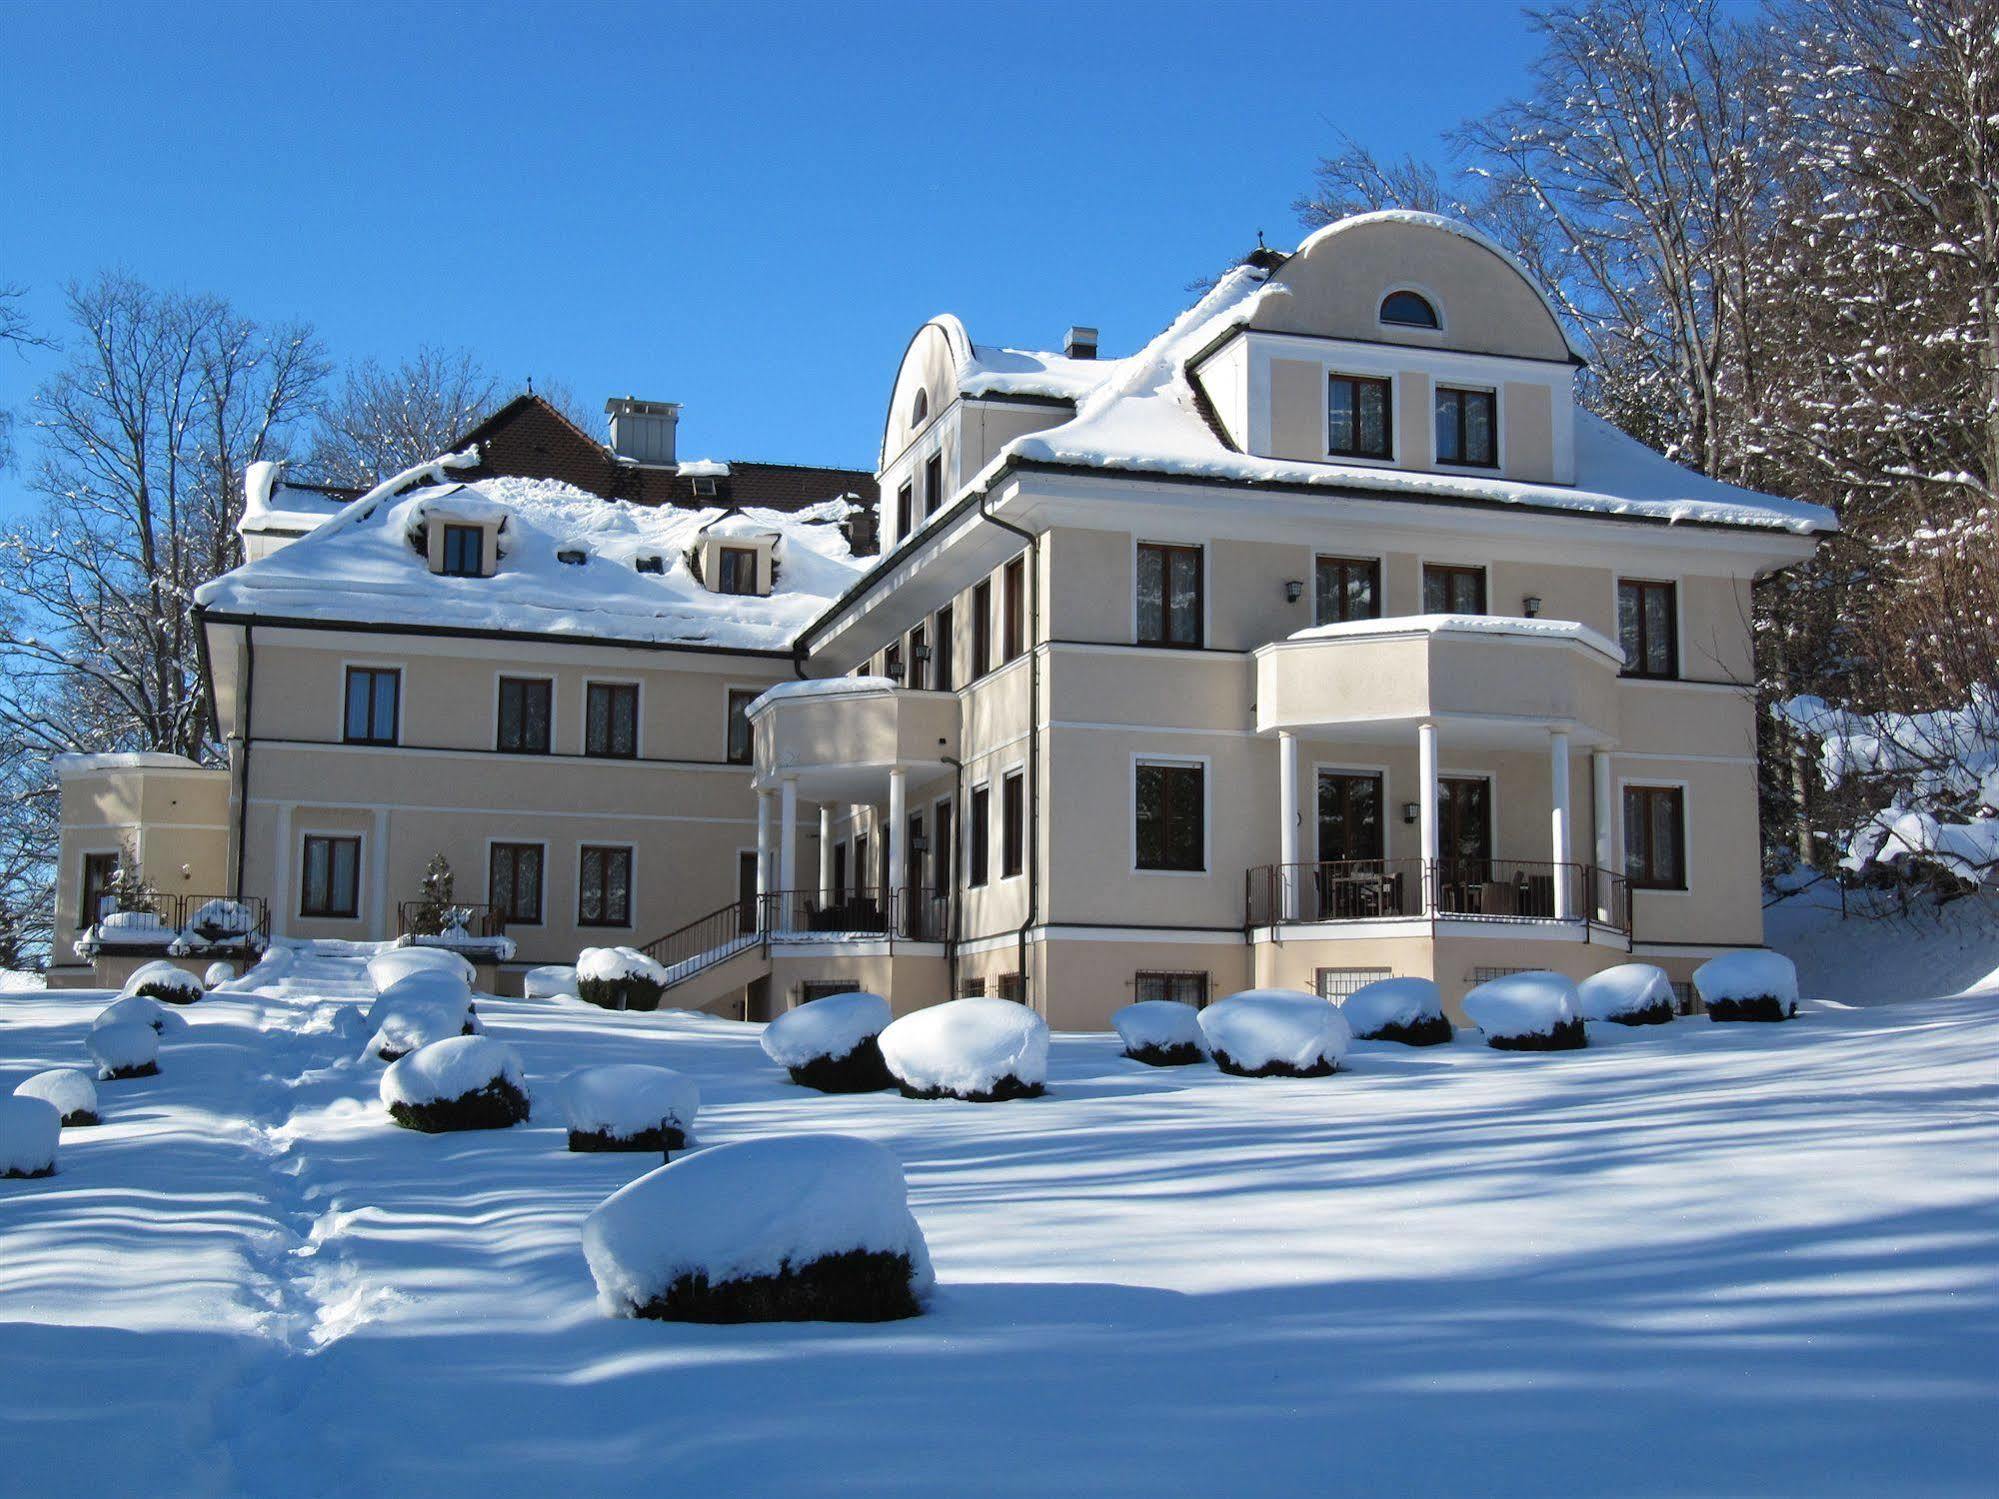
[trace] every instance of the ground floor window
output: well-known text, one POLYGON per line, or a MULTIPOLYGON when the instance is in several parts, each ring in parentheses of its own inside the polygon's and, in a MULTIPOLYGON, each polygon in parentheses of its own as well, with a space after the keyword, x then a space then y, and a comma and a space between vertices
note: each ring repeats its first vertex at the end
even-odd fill
POLYGON ((81 891, 77 924, 79 929, 95 925, 115 903, 112 891, 120 860, 120 854, 109 852, 84 854, 81 873, 81 891))
POLYGON ((1654 786, 1626 786, 1623 793, 1625 870, 1629 885, 1635 889, 1684 890, 1686 886, 1684 847, 1684 789, 1677 787, 1654 786))
POLYGON ((586 846, 581 849, 579 864, 578 924, 582 926, 607 926, 628 927, 631 923, 632 849, 624 846, 586 846))
POLYGON ((856 986, 851 982, 840 980, 807 980, 801 982, 800 995, 800 1003, 802 1004, 833 996, 855 992, 856 986))
POLYGON ((1158 1000, 1187 1004, 1199 1008, 1206 1004, 1209 991, 1209 975, 1204 971, 1139 971, 1134 977, 1134 1000, 1140 1002, 1158 1000))
POLYGON ((1316 989, 1321 998, 1340 1003, 1365 985, 1393 977, 1392 968, 1319 968, 1316 973, 1316 989))
POLYGON ((358 916, 358 881, 360 840, 358 836, 305 835, 303 842, 300 915, 304 917, 352 919, 358 916))
POLYGON ((490 902, 508 924, 539 924, 542 919, 542 902, 544 851, 540 844, 496 843, 491 846, 488 892, 490 902))

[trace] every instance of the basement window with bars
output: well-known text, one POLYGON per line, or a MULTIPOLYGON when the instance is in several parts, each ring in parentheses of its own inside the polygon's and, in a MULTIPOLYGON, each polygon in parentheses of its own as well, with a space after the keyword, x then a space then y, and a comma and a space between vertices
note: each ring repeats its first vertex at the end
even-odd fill
POLYGON ((1491 966, 1478 966, 1473 969, 1473 985, 1482 984, 1516 974, 1533 971, 1523 967, 1491 966))
POLYGON ((1393 977, 1392 968, 1321 968, 1316 971, 1316 988, 1320 997, 1337 1003, 1343 1001, 1365 985, 1393 977))
POLYGON ((1133 988, 1135 1001, 1168 1001, 1187 1004, 1201 1009, 1207 1003, 1209 991, 1209 974, 1204 971, 1140 971, 1135 974, 1133 988))

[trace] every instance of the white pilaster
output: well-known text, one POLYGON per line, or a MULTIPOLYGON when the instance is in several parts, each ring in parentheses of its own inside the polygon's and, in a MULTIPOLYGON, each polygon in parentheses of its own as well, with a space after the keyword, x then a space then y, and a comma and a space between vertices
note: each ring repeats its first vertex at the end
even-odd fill
POLYGON ((907 846, 906 771, 900 768, 890 770, 889 788, 888 826, 885 831, 888 853, 890 898, 908 884, 907 869, 907 846))
POLYGON ((1570 735, 1558 729, 1550 734, 1551 818, 1551 862, 1557 866, 1553 871, 1553 903, 1555 919, 1565 919, 1572 915, 1571 905, 1572 891, 1566 866, 1571 862, 1570 756, 1570 735))
POLYGON ((1435 915, 1437 903, 1439 840, 1438 813, 1439 783, 1437 733, 1435 723, 1421 722, 1418 727, 1419 769, 1419 825, 1422 868, 1422 906, 1425 915, 1435 915))
POLYGON ((822 908, 831 904, 834 899, 833 882, 833 821, 831 804, 822 803, 819 808, 819 900, 822 908))
POLYGON ((797 887, 796 853, 797 785, 795 777, 785 776, 780 783, 780 804, 778 838, 778 888, 787 903, 797 887))
POLYGON ((1299 752, 1296 735, 1286 732, 1279 732, 1280 769, 1279 777, 1280 861, 1280 917, 1286 921, 1296 921, 1298 914, 1298 883, 1302 874, 1298 867, 1300 860, 1300 833, 1298 807, 1299 752))
POLYGON ((765 897, 771 892, 772 882, 770 839, 771 807, 772 793, 760 790, 757 794, 756 853, 757 922, 758 931, 764 927, 766 902, 765 897))
POLYGON ((277 806, 274 813, 275 846, 273 851, 272 884, 267 896, 272 934, 280 936, 286 935, 296 906, 292 894, 292 831, 293 809, 290 803, 277 806))
POLYGON ((1612 798, 1611 758, 1609 753, 1599 750, 1591 755, 1594 844, 1595 862, 1600 872, 1592 875, 1593 898, 1598 908, 1598 920, 1608 921, 1612 919, 1609 903, 1610 881, 1607 872, 1615 867, 1616 856, 1614 812, 1612 798))

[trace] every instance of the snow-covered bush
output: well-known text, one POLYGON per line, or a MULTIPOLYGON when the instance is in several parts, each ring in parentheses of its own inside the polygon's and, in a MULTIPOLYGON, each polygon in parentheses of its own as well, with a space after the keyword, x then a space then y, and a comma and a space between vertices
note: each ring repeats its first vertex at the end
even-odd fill
POLYGON ((476 979, 476 971, 472 963, 459 954, 438 947, 400 946, 379 953, 369 959, 367 965, 368 978, 379 995, 401 979, 418 972, 440 972, 458 976, 468 991, 476 979))
POLYGON ((1157 1066, 1187 1065, 1208 1059, 1207 1044, 1199 1023, 1199 1010, 1193 1005, 1167 1000, 1147 1000, 1124 1006, 1113 1017, 1113 1026, 1122 1041, 1126 1058, 1157 1066))
POLYGON ((967 997, 923 1008, 890 1023, 876 1038, 884 1061, 905 1096, 916 1098, 953 1098, 976 1102, 995 1102, 1041 1095, 1045 1086, 1049 1037, 1046 1022, 1027 1006, 995 997, 967 997))
POLYGON ((43 1098, 17 1095, 0 1097, 0 1178, 35 1178, 51 1176, 55 1171, 62 1116, 55 1105, 43 1098))
POLYGON ((388 1007, 368 1044, 368 1053, 381 1060, 392 1062, 433 1042, 451 1037, 477 1035, 481 1030, 477 1017, 462 1005, 409 1003, 388 1007))
POLYGON ((1453 1040, 1455 1031, 1443 1010, 1440 990, 1433 981, 1419 977, 1392 977, 1359 986, 1340 1006, 1357 1040, 1386 1041, 1418 1046, 1445 1044, 1453 1040))
POLYGON ((1295 990, 1262 989, 1238 992, 1199 1012, 1199 1023, 1217 1067, 1233 1075, 1249 1077, 1319 1077, 1333 1073, 1352 1042, 1351 1026, 1339 1008, 1319 996, 1295 990))
POLYGON ((187 1030, 188 1022, 180 1015, 149 996, 129 995, 109 1003, 93 1020, 92 1029, 99 1029, 109 1026, 132 1023, 143 1023, 160 1035, 173 1034, 187 1030))
POLYGON ((699 1089, 693 1080, 672 1069, 649 1065, 623 1064, 585 1068, 571 1074, 563 1084, 561 1095, 571 1151, 670 1151, 684 1148, 699 1107, 699 1089))
POLYGON ((202 982, 205 989, 212 990, 221 985, 233 981, 237 976, 237 970, 233 963, 226 961, 216 961, 208 966, 202 977, 202 982))
POLYGON ((529 969, 523 977, 523 995, 527 999, 550 998, 577 994, 577 969, 571 965, 545 965, 529 969))
POLYGON ((600 947, 584 949, 576 964, 577 994, 581 999, 608 1009, 649 1011, 656 1009, 669 977, 663 966, 639 951, 629 947, 600 947))
POLYGON ((1485 1034, 1489 1047, 1508 1050, 1574 1050, 1587 1046, 1586 1026, 1579 1011, 1576 985, 1559 973, 1533 970, 1500 976, 1474 988, 1463 1001, 1466 1014, 1485 1034))
POLYGON ((86 1039, 87 1050, 98 1065, 98 1080, 105 1081, 154 1075, 158 1073, 159 1038, 153 1027, 139 1020, 94 1027, 86 1039))
POLYGON ((1695 970, 1692 981, 1712 1021, 1781 1021, 1796 1015, 1798 991, 1795 965, 1785 956, 1762 948, 1728 953, 1708 961, 1695 970))
POLYGON ((14 1089, 15 1096, 36 1098, 55 1106, 63 1127, 85 1127, 101 1123, 95 1083, 88 1073, 79 1069, 52 1069, 30 1076, 14 1089))
POLYGON ((1631 963, 1613 966, 1578 982, 1578 1011, 1585 1020, 1608 1021, 1631 1026, 1667 1023, 1673 1020, 1678 1006, 1671 982, 1663 970, 1651 964, 1631 963))
POLYGON ((771 1060, 786 1068, 793 1083, 831 1093, 874 1091, 896 1086, 881 1053, 878 1038, 893 1019, 888 1001, 879 995, 859 991, 818 998, 786 1012, 769 1023, 761 1036, 762 1049, 771 1060))
POLYGON ((208 944, 227 942, 246 937, 256 931, 258 922, 254 912, 245 904, 226 898, 215 898, 204 902, 190 914, 183 929, 183 935, 208 944))
POLYGON ((695 1152, 653 1171, 615 1193, 589 1215, 582 1232, 583 1247, 603 1308, 612 1315, 700 1322, 792 1321, 880 1321, 916 1315, 934 1282, 926 1244, 911 1212, 900 1164, 879 1144, 840 1135, 792 1135, 754 1139, 695 1152))
POLYGON ((474 1008, 472 993, 461 977, 453 971, 418 971, 406 974, 381 990, 367 1011, 366 1019, 369 1026, 379 1029, 391 1015, 406 1009, 445 1008, 471 1013, 474 1008))
POLYGON ((156 960, 137 967, 121 989, 121 996, 143 996, 178 1005, 192 1004, 200 1000, 206 992, 199 978, 167 961, 156 960))
POLYGON ((529 1117, 530 1105, 521 1061, 513 1047, 483 1036, 457 1036, 433 1042, 391 1063, 379 1083, 379 1095, 395 1122, 407 1128, 429 1133, 511 1127, 529 1117))

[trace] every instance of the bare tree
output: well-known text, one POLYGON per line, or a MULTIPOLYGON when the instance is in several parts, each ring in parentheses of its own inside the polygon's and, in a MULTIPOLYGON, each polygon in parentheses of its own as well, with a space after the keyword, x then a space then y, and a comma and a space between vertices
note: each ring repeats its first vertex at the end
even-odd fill
MULTIPOLYGON (((51 341, 34 333, 25 314, 18 304, 26 293, 25 288, 11 284, 0 283, 0 345, 12 345, 17 351, 31 347, 49 347, 51 341)), ((11 468, 13 457, 12 434, 13 413, 0 409, 0 473, 11 468)))
POLYGON ((397 472, 449 450, 454 440, 499 404, 501 386, 470 353, 426 346, 391 370, 371 358, 349 370, 326 409, 305 466, 326 482, 369 487, 397 472))
POLYGON ((1314 191, 1293 201, 1292 207, 1307 228, 1316 228, 1356 214, 1387 209, 1404 209, 1473 218, 1478 214, 1472 205, 1452 199, 1436 166, 1410 155, 1384 163, 1372 150, 1341 131, 1334 152, 1322 158, 1314 173, 1314 191))

